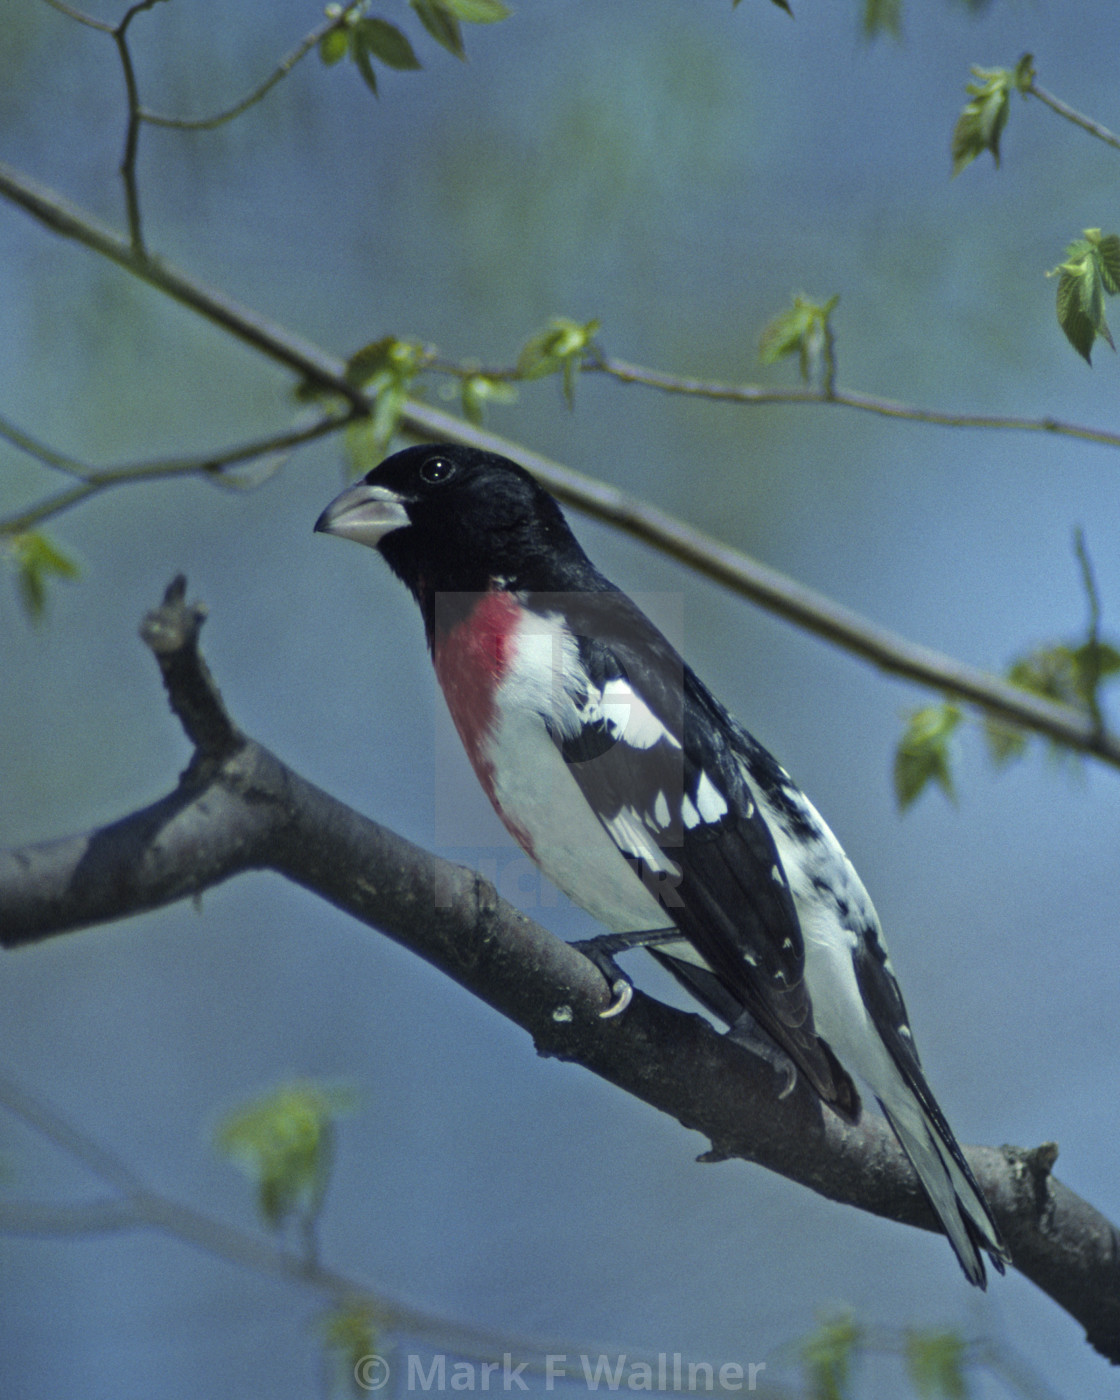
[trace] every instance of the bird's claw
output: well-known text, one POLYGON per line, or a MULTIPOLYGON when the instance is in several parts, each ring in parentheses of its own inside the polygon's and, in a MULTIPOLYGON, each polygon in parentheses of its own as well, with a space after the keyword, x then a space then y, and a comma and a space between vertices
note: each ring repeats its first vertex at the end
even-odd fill
POLYGON ((614 938, 604 938, 578 941, 572 944, 591 961, 604 978, 610 990, 611 1002, 604 1010, 598 1013, 600 1019, 612 1019, 621 1015, 629 1006, 633 997, 633 987, 614 961, 611 952, 614 938))
POLYGON ((633 988, 629 981, 624 978, 617 978, 611 986, 612 1000, 610 1006, 598 1013, 599 1019, 610 1019, 621 1015, 629 1006, 633 997, 633 988))

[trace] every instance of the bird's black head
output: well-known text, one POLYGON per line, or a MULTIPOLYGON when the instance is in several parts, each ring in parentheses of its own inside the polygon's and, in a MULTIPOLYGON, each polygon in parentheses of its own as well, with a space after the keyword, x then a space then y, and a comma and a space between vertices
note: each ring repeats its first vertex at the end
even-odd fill
POLYGON ((590 566, 556 503, 522 467, 498 455, 450 443, 411 447, 388 458, 329 505, 317 521, 315 529, 344 536, 378 549, 390 566, 426 607, 435 593, 479 593, 497 585, 527 591, 559 591, 587 585, 580 577, 590 566))

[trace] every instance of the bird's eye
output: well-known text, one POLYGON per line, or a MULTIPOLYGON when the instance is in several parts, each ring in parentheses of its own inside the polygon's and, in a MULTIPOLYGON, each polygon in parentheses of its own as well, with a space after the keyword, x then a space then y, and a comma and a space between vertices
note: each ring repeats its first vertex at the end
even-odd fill
POLYGON ((449 479, 455 472, 455 464, 447 458, 439 456, 434 456, 424 461, 419 470, 420 479, 426 484, 433 485, 442 483, 449 479))

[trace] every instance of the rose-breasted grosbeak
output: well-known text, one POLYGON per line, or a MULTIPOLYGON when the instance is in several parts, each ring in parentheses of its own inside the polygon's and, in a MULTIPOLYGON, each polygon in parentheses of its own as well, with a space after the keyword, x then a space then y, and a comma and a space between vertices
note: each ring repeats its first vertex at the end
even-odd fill
POLYGON ((800 1070, 823 1101, 850 1119, 860 1110, 852 1073, 869 1086, 910 1160, 970 1282, 985 1286, 984 1249, 1001 1273, 1008 1256, 986 1202, 924 1077, 904 1006, 871 900, 832 832, 775 759, 732 718, 631 600, 598 572, 575 540, 556 502, 519 466, 496 455, 451 444, 412 447, 387 459, 327 507, 314 528, 376 547, 419 602, 439 684, 475 771, 504 824, 553 882, 615 934, 588 944, 601 966, 613 967, 608 954, 642 943, 741 1038, 766 1045, 787 1068, 800 1070))

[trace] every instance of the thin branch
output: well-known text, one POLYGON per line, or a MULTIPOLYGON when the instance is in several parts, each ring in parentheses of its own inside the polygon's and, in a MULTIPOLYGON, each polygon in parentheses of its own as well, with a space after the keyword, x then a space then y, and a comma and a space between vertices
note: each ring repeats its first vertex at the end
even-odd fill
POLYGON ((266 438, 209 454, 100 468, 84 465, 52 451, 0 418, 0 435, 45 464, 79 477, 81 483, 47 497, 25 510, 0 518, 0 538, 25 532, 82 501, 116 486, 148 481, 197 476, 228 486, 240 486, 235 478, 225 475, 230 467, 267 457, 287 453, 297 447, 335 432, 352 420, 353 413, 342 416, 324 416, 311 425, 274 434, 266 438))
MULTIPOLYGON (((424 439, 457 442, 515 458, 559 498, 645 542, 780 616, 874 663, 883 670, 969 702, 988 713, 1120 768, 1120 740, 1097 733, 1091 719, 1076 709, 1038 698, 989 674, 904 639, 649 504, 426 403, 408 399, 400 417, 402 431, 424 439)), ((357 414, 369 414, 370 402, 347 378, 345 363, 160 261, 135 258, 126 243, 84 211, 0 162, 0 192, 49 228, 98 252, 309 381, 339 393, 357 414)), ((975 426, 1036 427, 1120 446, 1120 437, 1045 420, 960 419, 930 414, 928 420, 975 426)), ((891 405, 848 393, 850 406, 891 405)), ((655 386, 686 392, 666 376, 655 386)), ((773 401, 797 401, 788 393, 774 392, 773 401)), ((925 412, 900 407, 898 416, 919 416, 925 412)))
MULTIPOLYGON (((583 955, 504 902, 482 877, 433 856, 330 798, 232 726, 196 647, 201 609, 186 602, 178 581, 146 623, 143 634, 156 651, 172 704, 198 748, 178 786, 157 804, 89 833, 0 855, 0 944, 12 948, 95 923, 155 908, 201 891, 244 871, 272 869, 412 950, 530 1033, 539 1053, 576 1062, 710 1139, 709 1161, 741 1156, 835 1200, 922 1228, 938 1228, 911 1167, 883 1119, 869 1113, 849 1125, 824 1108, 803 1081, 783 1100, 765 1063, 715 1031, 703 1018, 675 1010, 637 992, 624 1016, 606 1021, 599 1015, 611 998, 602 976, 583 955)), ((966 1149, 1018 1269, 1084 1325, 1090 1342, 1113 1360, 1120 1360, 1120 1234, 1110 1222, 1051 1176, 1057 1148, 1048 1143, 1036 1149, 966 1149)))
MULTIPOLYGON (((75 1204, 49 1204, 33 1201, 0 1199, 0 1233, 31 1235, 87 1235, 155 1228, 208 1255, 264 1275, 276 1277, 326 1294, 332 1306, 362 1307, 377 1328, 412 1337, 461 1356, 485 1360, 511 1353, 531 1372, 546 1372, 546 1357, 592 1353, 593 1347, 553 1338, 547 1340, 471 1326, 410 1307, 373 1290, 369 1286, 286 1247, 275 1239, 262 1238, 148 1189, 110 1153, 42 1101, 0 1073, 0 1103, 42 1135, 101 1175, 98 1164, 109 1163, 108 1183, 124 1193, 118 1196, 75 1204)), ((628 1348, 627 1356, 640 1361, 643 1355, 628 1348)), ((995 1366, 999 1356, 984 1364, 995 1366)))
POLYGON ((1029 85, 1023 89, 1024 94, 1034 96, 1056 113, 1105 143, 1120 151, 1120 137, 1096 121, 1080 113, 1041 87, 1032 79, 1029 85))
POLYGON ((144 123, 181 130, 212 130, 237 117, 260 101, 328 34, 347 25, 355 6, 350 6, 312 31, 277 67, 271 75, 233 106, 211 117, 196 120, 175 118, 150 111, 142 106, 128 39, 128 29, 137 15, 152 8, 163 0, 137 0, 115 26, 95 19, 58 0, 47 0, 54 8, 74 21, 111 35, 117 49, 125 85, 128 111, 124 148, 119 170, 123 182, 130 247, 135 257, 146 258, 136 169, 140 128, 144 123))
POLYGON ((139 134, 141 122, 139 95, 127 34, 128 29, 137 14, 151 9, 162 0, 138 0, 126 12, 112 33, 117 48, 125 83, 128 109, 125 144, 119 171, 125 188, 126 212, 132 250, 137 257, 146 257, 142 233, 140 206, 136 170, 139 134))
POLYGON ((181 118, 155 112, 146 108, 140 108, 139 115, 142 120, 152 125, 183 131, 208 131, 216 129, 234 119, 263 99, 273 87, 288 75, 296 65, 330 33, 345 26, 355 6, 351 5, 342 13, 324 23, 307 35, 295 49, 280 61, 275 70, 243 98, 221 112, 205 118, 181 118))
POLYGON ((929 409, 877 396, 838 388, 826 381, 824 387, 800 386, 766 386, 709 381, 668 374, 601 355, 587 359, 583 367, 586 372, 601 372, 624 383, 639 384, 666 392, 728 403, 756 405, 800 404, 842 406, 890 418, 950 427, 1010 431, 1041 432, 1093 442, 1110 447, 1120 447, 1120 433, 1070 423, 1050 417, 1032 419, 1017 416, 958 413, 929 409))
POLYGON ((113 35, 116 26, 98 19, 74 8, 60 0, 45 0, 49 6, 73 21, 101 32, 113 35))
POLYGON ((334 1305, 360 1303, 369 1310, 378 1326, 452 1346, 463 1355, 486 1357, 509 1350, 546 1355, 556 1344, 471 1327, 403 1305, 378 1293, 356 1279, 307 1259, 305 1253, 229 1224, 149 1189, 119 1158, 8 1077, 0 1073, 0 1103, 38 1133, 86 1167, 120 1194, 107 1199, 66 1205, 0 1200, 0 1234, 85 1234, 156 1228, 207 1254, 261 1274, 282 1278, 328 1294, 334 1305))
MULTIPOLYGON (((274 1239, 268 1241, 146 1188, 129 1172, 130 1189, 125 1195, 67 1204, 0 1198, 0 1234, 45 1237, 102 1235, 140 1229, 156 1229, 216 1259, 327 1294, 332 1307, 362 1308, 377 1328, 425 1341, 443 1351, 483 1361, 510 1356, 517 1358, 519 1372, 550 1375, 548 1359, 594 1354, 597 1348, 586 1343, 536 1338, 472 1327, 418 1310, 373 1292, 368 1286, 286 1249, 274 1239)), ((85 1163, 118 1159, 38 1098, 0 1074, 0 1103, 67 1152, 75 1149, 85 1163)), ((1016 1354, 985 1337, 966 1341, 962 1366, 1002 1377, 1011 1389, 1030 1400, 1053 1400, 1053 1393, 1016 1354)), ((910 1333, 877 1328, 861 1337, 860 1352, 894 1357, 906 1354, 910 1333)), ((787 1396, 785 1389, 766 1379, 760 1388, 752 1374, 750 1389, 762 1398, 787 1396)), ((663 1394, 695 1389, 682 1376, 679 1384, 669 1376, 657 1387, 663 1394)), ((626 1347, 627 1360, 657 1368, 660 1358, 626 1347)))
POLYGON ((78 1162, 107 1185, 126 1197, 144 1189, 138 1177, 122 1159, 72 1126, 55 1110, 24 1090, 5 1075, 0 1074, 0 1100, 7 1109, 47 1140, 78 1162))
POLYGON ((95 469, 89 465, 49 447, 26 433, 6 417, 0 417, 0 437, 45 466, 85 480, 95 469))
POLYGON ((257 350, 320 387, 335 391, 362 415, 370 408, 364 394, 346 379, 344 363, 218 291, 158 259, 137 255, 128 242, 93 215, 0 161, 0 193, 56 233, 76 241, 113 262, 257 350))
POLYGON ((1086 672, 1085 677, 1088 709, 1095 729, 1101 733, 1104 729, 1104 719, 1099 700, 1099 685, 1101 680, 1102 662, 1100 631, 1101 603, 1092 564, 1085 541, 1083 528, 1077 527, 1074 537, 1074 546, 1089 607, 1087 638, 1086 672))

